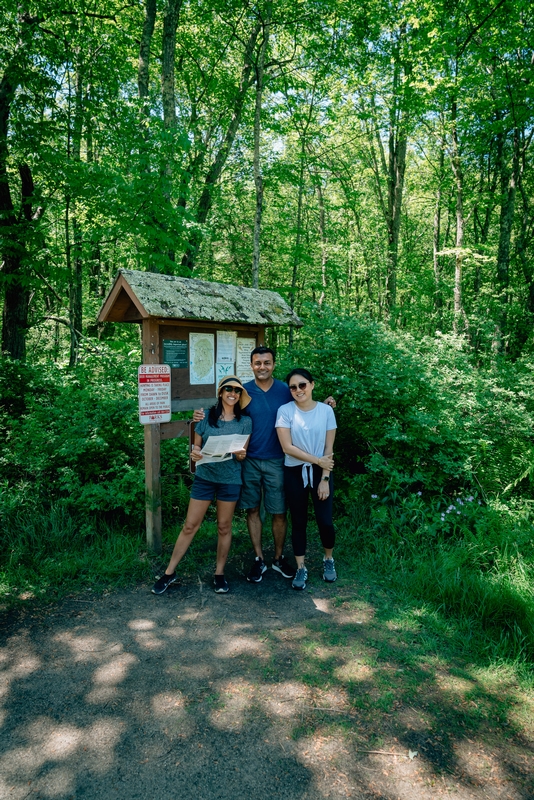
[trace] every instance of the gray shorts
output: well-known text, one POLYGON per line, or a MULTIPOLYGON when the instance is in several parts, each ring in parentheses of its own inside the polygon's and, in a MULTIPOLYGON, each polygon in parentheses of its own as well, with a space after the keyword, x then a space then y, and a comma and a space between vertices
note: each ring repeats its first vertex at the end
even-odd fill
POLYGON ((246 457, 242 465, 242 489, 238 508, 250 509, 259 507, 263 495, 265 510, 271 514, 283 514, 286 510, 284 490, 284 458, 264 460, 246 457))

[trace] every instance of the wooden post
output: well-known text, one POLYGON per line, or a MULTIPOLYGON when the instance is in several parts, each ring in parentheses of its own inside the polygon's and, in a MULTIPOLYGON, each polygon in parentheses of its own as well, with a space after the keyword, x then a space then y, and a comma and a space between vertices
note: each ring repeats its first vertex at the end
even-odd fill
MULTIPOLYGON (((160 423, 145 425, 144 435, 145 451, 145 480, 146 526, 147 548, 159 554, 162 549, 161 482, 160 455, 160 444, 161 438, 160 423)), ((152 319, 144 319, 143 324, 143 364, 160 364, 159 341, 159 324, 152 319)))
POLYGON ((162 529, 161 496, 160 444, 160 424, 147 424, 144 431, 145 453, 145 475, 146 529, 147 547, 156 553, 160 553, 162 548, 162 529))

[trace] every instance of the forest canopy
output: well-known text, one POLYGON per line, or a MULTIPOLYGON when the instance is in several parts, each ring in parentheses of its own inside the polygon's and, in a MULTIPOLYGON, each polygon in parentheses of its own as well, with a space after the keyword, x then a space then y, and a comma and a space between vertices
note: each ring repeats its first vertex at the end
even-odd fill
POLYGON ((173 0, 136 2, 7 1, 0 29, 0 229, 3 351, 16 359, 48 357, 77 363, 82 341, 111 334, 95 323, 98 308, 119 266, 280 290, 297 312, 310 301, 344 313, 366 315, 419 336, 453 332, 465 337, 480 363, 498 352, 515 359, 531 350, 534 313, 534 211, 532 199, 533 67, 533 9, 528 0, 368 2, 357 4, 336 0, 266 3, 173 0))

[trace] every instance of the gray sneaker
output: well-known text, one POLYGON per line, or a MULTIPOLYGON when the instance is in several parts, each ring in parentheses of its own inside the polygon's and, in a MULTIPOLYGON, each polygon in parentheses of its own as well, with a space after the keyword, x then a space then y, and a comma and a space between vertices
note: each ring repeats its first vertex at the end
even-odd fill
POLYGON ((304 590, 306 587, 306 582, 308 578, 308 572, 305 567, 297 568, 295 577, 292 582, 292 588, 298 590, 304 590))
POLYGON ((337 580, 337 575, 333 558, 325 558, 323 561, 323 580, 327 582, 333 582, 337 580))

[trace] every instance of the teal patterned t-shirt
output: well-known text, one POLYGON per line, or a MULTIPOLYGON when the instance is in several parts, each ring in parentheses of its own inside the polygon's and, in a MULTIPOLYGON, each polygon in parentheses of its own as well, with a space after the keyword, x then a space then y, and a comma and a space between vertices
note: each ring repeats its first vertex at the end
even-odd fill
MULTIPOLYGON (((216 464, 210 464, 202 465, 202 461, 197 462, 195 474, 205 480, 217 483, 235 484, 242 485, 241 470, 241 462, 232 457, 232 459, 216 464)), ((201 422, 196 423, 195 430, 202 438, 202 448, 210 436, 216 436, 237 434, 250 435, 252 431, 252 421, 250 417, 243 415, 239 421, 235 419, 225 422, 219 420, 218 427, 212 427, 208 422, 208 413, 201 422)))

